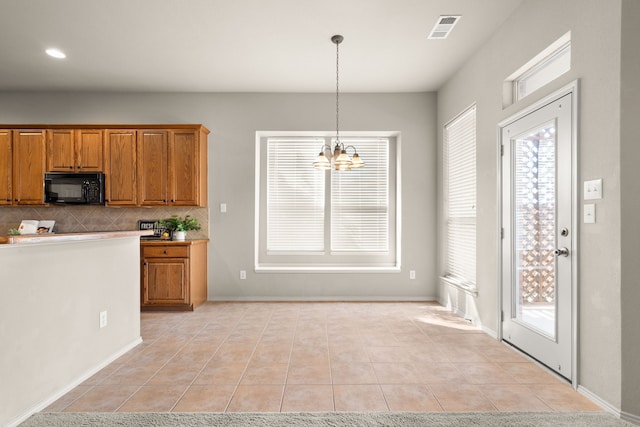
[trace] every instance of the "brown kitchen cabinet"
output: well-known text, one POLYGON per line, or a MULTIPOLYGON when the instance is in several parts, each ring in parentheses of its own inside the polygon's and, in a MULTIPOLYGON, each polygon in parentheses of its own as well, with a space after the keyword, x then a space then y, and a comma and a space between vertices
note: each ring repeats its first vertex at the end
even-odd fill
POLYGON ((105 200, 107 206, 122 207, 153 206, 207 206, 208 156, 208 129, 202 125, 194 124, 145 125, 51 124, 45 125, 0 125, 0 205, 44 205, 43 177, 45 172, 105 172, 105 200))
POLYGON ((12 152, 12 131, 7 129, 0 129, 0 205, 8 205, 12 204, 12 171, 13 167, 12 152))
POLYGON ((168 204, 168 131, 164 130, 140 130, 138 136, 138 155, 139 163, 138 174, 139 190, 141 205, 146 206, 162 206, 168 204))
POLYGON ((192 311, 207 300, 207 239, 179 242, 157 241, 141 241, 141 310, 145 311, 158 310, 185 311, 192 311))
POLYGON ((201 129, 140 130, 138 142, 139 173, 138 177, 141 205, 146 206, 207 206, 207 131, 201 129))
POLYGON ((47 170, 51 172, 99 172, 103 171, 103 131, 99 129, 52 129, 47 131, 47 170))
POLYGON ((46 134, 45 130, 30 130, 22 129, 13 131, 13 147, 12 194, 13 204, 22 205, 44 205, 44 176, 46 160, 45 149, 46 134))
POLYGON ((107 129, 105 133, 104 145, 105 159, 105 200, 107 205, 114 206, 136 206, 138 201, 137 178, 137 131, 133 129, 126 129, 122 130, 112 129, 107 129))

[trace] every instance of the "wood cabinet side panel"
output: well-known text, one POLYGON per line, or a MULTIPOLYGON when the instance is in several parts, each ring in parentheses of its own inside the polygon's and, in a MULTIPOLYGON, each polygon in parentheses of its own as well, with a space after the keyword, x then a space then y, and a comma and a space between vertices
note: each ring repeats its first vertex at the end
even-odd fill
POLYGON ((208 179, 209 181, 208 172, 208 130, 201 128, 198 137, 199 161, 200 165, 199 170, 199 195, 198 206, 202 206, 204 207, 208 205, 208 179))
POLYGON ((195 308, 208 300, 208 273, 207 246, 206 242, 201 244, 196 244, 191 246, 190 253, 191 268, 190 271, 190 280, 191 302, 195 308))

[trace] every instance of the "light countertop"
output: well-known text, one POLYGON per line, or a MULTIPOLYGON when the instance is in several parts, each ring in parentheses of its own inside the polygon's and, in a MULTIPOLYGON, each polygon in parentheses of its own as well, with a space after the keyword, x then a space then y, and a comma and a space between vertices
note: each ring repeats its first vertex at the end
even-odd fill
POLYGON ((25 235, 20 235, 0 236, 0 243, 11 244, 55 243, 107 239, 127 237, 136 237, 149 235, 153 235, 153 230, 144 230, 140 231, 136 230, 134 231, 111 231, 97 232, 75 233, 65 233, 55 234, 49 233, 25 235))

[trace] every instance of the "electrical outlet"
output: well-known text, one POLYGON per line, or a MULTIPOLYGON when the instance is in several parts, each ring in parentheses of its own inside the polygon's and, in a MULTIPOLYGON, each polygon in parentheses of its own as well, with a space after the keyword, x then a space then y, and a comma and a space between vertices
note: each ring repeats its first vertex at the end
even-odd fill
POLYGON ((583 216, 584 214, 583 222, 586 224, 592 224, 596 223, 596 217, 595 204, 585 204, 584 207, 583 216))
POLYGON ((242 280, 246 280, 246 272, 245 270, 241 270, 240 273, 240 279, 242 280))
POLYGON ((99 322, 100 328, 102 328, 106 327, 108 323, 107 312, 108 311, 101 311, 99 317, 99 322))
POLYGON ((409 275, 411 280, 415 280, 416 278, 416 271, 414 270, 410 270, 409 275))

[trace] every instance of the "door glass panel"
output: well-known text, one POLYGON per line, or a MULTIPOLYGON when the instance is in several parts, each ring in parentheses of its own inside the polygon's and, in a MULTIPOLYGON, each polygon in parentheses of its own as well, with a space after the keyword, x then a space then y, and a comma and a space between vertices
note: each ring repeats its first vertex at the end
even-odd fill
POLYGON ((518 321, 552 338, 556 336, 556 271, 554 250, 556 245, 556 176, 555 153, 556 149, 555 126, 553 122, 512 140, 515 172, 513 189, 514 203, 513 218, 515 241, 514 269, 515 273, 513 295, 514 312, 518 321))

